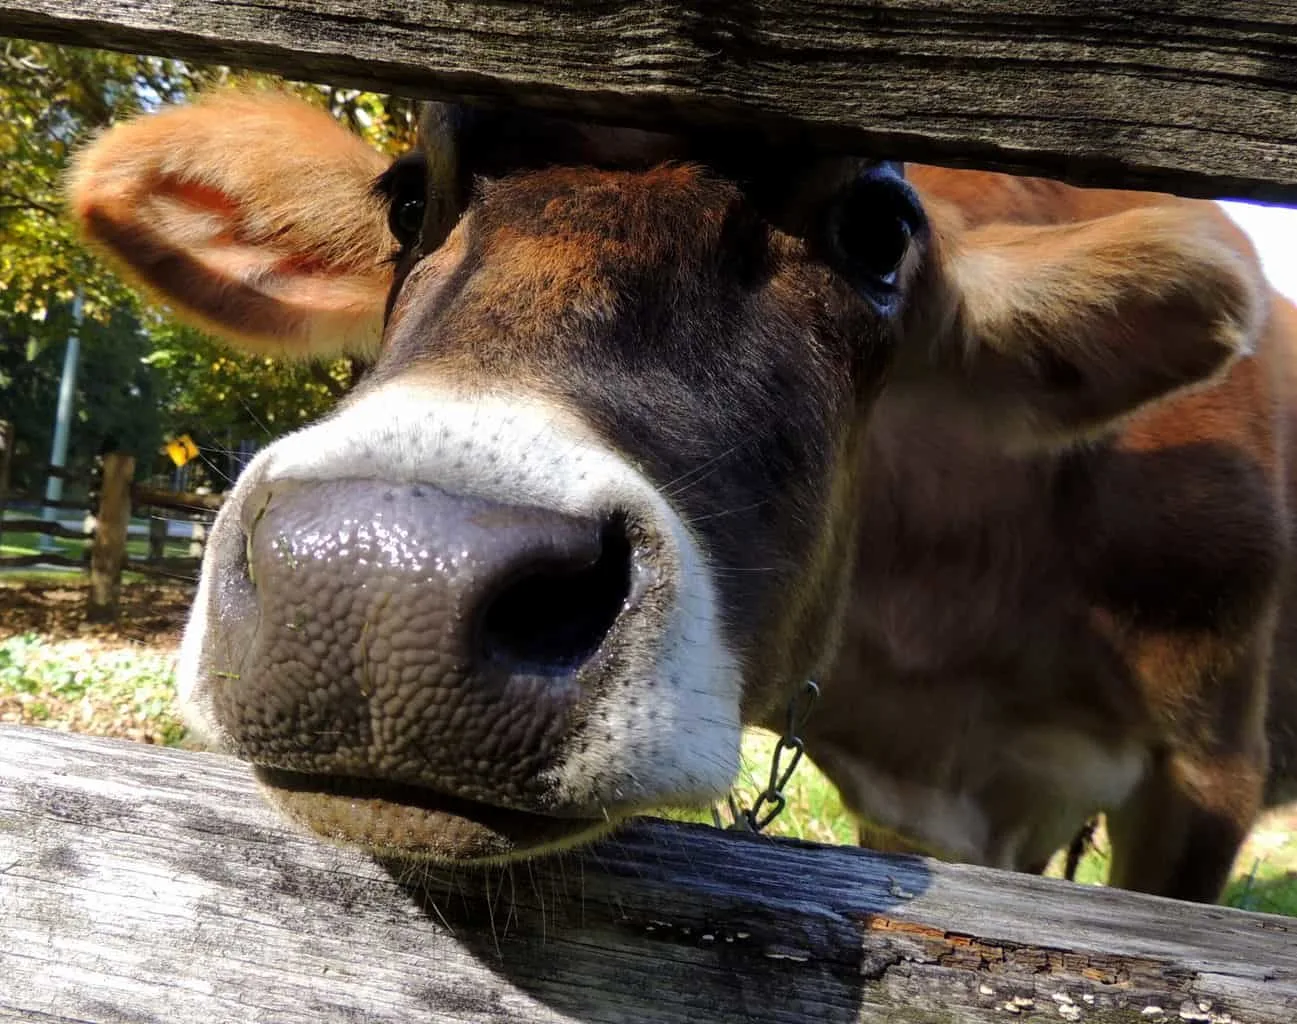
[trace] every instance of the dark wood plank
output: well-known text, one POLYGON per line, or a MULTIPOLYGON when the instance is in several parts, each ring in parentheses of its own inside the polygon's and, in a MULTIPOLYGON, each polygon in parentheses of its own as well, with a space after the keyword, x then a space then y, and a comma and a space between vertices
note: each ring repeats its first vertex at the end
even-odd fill
POLYGON ((62 467, 51 465, 46 465, 38 469, 37 474, 43 477, 54 477, 65 480, 74 480, 81 474, 75 471, 62 467))
POLYGON ((62 499, 55 501, 49 501, 40 493, 27 493, 10 491, 6 499, 6 507, 12 508, 19 505, 74 511, 85 515, 91 511, 90 505, 86 498, 72 499, 62 499))
POLYGON ((10 493, 8 500, 9 506, 20 504, 35 505, 44 508, 50 508, 73 511, 84 515, 90 511, 89 504, 85 498, 68 500, 48 501, 41 494, 29 495, 18 493, 10 493))
POLYGON ((223 503, 225 495, 221 493, 203 493, 171 491, 144 484, 135 484, 132 489, 132 500, 135 506, 140 507, 164 508, 189 512, 218 512, 223 503))
POLYGON ((1280 0, 1184 0, 1152 6, 1140 0, 1082 3, 1065 0, 912 0, 908 4, 777 0, 662 2, 468 0, 362 4, 338 0, 0 0, 0 33, 273 70, 297 78, 375 88, 418 96, 454 94, 576 112, 610 121, 662 126, 739 121, 820 144, 920 160, 1043 172, 1082 183, 1158 187, 1189 194, 1297 200, 1297 6, 1280 0))
POLYGON ((246 767, 226 758, 15 727, 0 727, 0 1018, 82 1022, 354 1021, 498 1022, 856 1022, 988 1024, 993 1021, 1289 1023, 1297 1019, 1297 920, 1191 905, 985 870, 661 823, 638 823, 590 851, 507 871, 449 873, 425 866, 381 864, 288 830, 262 805, 246 767))
POLYGON ((123 567, 126 572, 132 572, 148 576, 154 576, 189 582, 198 582, 202 561, 201 557, 185 556, 163 557, 147 560, 130 559, 126 560, 123 567))
POLYGON ((69 540, 86 541, 91 539, 92 534, 82 530, 66 527, 57 521, 41 519, 8 519, 4 525, 5 531, 11 534, 24 533, 37 533, 69 540))
POLYGON ((31 555, 6 556, 0 557, 0 569, 14 569, 44 566, 56 566, 81 570, 86 568, 88 557, 88 550, 84 557, 78 558, 70 558, 53 552, 31 555))

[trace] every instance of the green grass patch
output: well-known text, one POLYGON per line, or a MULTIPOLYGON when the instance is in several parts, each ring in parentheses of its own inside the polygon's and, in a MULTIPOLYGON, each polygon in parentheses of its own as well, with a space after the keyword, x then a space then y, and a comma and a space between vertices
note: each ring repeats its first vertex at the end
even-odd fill
POLYGON ((1297 870, 1292 865, 1292 856, 1285 857, 1287 865, 1274 862, 1267 863, 1259 860, 1254 864, 1255 869, 1242 876, 1233 878, 1227 887, 1224 900, 1226 904, 1242 909, 1297 917, 1297 870))
MULTIPOLYGON (((34 532, 11 532, 6 530, 0 533, 0 556, 35 555, 43 552, 39 546, 41 535, 34 532)), ((88 546, 89 538, 84 541, 53 538, 51 552, 74 558, 80 557, 88 546)), ((127 557, 143 560, 148 554, 148 538, 143 536, 132 535, 127 538, 127 557)), ((173 537, 168 539, 164 547, 164 555, 171 557, 183 557, 189 554, 190 541, 186 538, 173 537)))
MULTIPOLYGON (((766 830, 770 834, 829 844, 842 845, 855 843, 855 827, 842 804, 837 790, 809 760, 803 758, 785 793, 787 806, 766 830)), ((741 751, 740 772, 733 791, 735 802, 743 810, 751 808, 759 795, 769 784, 772 758, 777 744, 777 736, 763 730, 752 729, 745 732, 741 751)), ((712 812, 704 810, 668 808, 660 812, 660 816, 675 820, 713 824, 712 812)), ((727 810, 722 813, 722 821, 728 825, 729 814, 727 810)))
POLYGON ((110 647, 92 639, 50 642, 31 632, 0 640, 0 719, 173 745, 184 739, 185 731, 175 711, 174 657, 143 647, 110 647))
MULTIPOLYGON (((39 545, 41 535, 33 532, 25 532, 17 533, 6 530, 0 533, 0 555, 34 555, 43 552, 39 545)), ((85 542, 68 540, 61 538, 53 538, 50 552, 70 557, 78 557, 85 546, 85 542)))

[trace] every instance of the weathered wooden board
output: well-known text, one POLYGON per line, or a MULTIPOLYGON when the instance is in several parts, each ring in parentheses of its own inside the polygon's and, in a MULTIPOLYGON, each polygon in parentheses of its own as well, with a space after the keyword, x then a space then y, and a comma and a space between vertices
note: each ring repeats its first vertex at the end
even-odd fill
POLYGON ((648 823, 628 828, 617 839, 559 861, 478 874, 379 863, 286 830, 262 804, 245 767, 230 759, 14 727, 0 727, 0 1018, 57 1022, 480 1022, 888 1022, 1213 1022, 1288 1024, 1297 1019, 1297 920, 1198 906, 935 862, 725 834, 701 827, 648 823))
POLYGON ((910 0, 906 3, 772 0, 643 3, 638 0, 457 0, 408 0, 365 3, 325 0, 0 0, 0 33, 270 69, 297 78, 386 89, 416 96, 456 94, 562 109, 623 123, 682 125, 739 120, 824 144, 920 160, 1041 171, 1083 183, 1163 187, 1189 194, 1297 199, 1297 6, 1285 0, 1183 0, 1155 5, 1139 0, 910 0))
POLYGON ((185 512, 206 513, 219 512, 226 496, 222 493, 201 493, 172 491, 137 483, 132 486, 131 497, 134 505, 176 510, 185 512))

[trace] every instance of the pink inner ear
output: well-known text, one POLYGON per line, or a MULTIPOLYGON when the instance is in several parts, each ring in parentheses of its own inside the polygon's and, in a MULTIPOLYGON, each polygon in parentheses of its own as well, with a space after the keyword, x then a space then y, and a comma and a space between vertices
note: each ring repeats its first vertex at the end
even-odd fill
POLYGON ((382 267, 375 265, 372 273, 357 273, 310 252, 293 252, 285 242, 256 241, 241 203, 220 189, 159 176, 150 192, 118 197, 104 195, 83 197, 77 210, 89 234, 124 261, 144 285, 192 321, 252 351, 301 357, 367 349, 377 342, 388 283, 382 267))
POLYGON ((209 186, 179 182, 173 179, 163 179, 157 183, 153 191, 147 194, 145 204, 158 219, 158 225, 165 224, 177 238, 193 244, 211 245, 230 244, 245 240, 240 229, 243 213, 234 198, 218 189, 209 186))
MULTIPOLYGON (((151 191, 142 193, 124 223, 116 217, 122 227, 133 228, 160 250, 197 252, 245 244, 244 232, 240 230, 241 213, 237 203, 228 195, 210 187, 181 185, 173 180, 158 181, 151 191)), ((121 211, 113 210, 110 216, 121 211)))
POLYGON ((162 177, 154 181, 148 192, 159 197, 172 198, 179 203, 202 210, 221 217, 229 223, 237 223, 240 216, 239 206, 229 194, 218 188, 190 181, 182 181, 172 177, 162 177))
POLYGON ((321 260, 295 255, 278 256, 265 247, 241 244, 222 238, 195 250, 193 256, 197 263, 218 280, 252 289, 257 293, 284 303, 298 315, 347 313, 358 316, 367 315, 386 299, 386 283, 378 278, 350 274, 321 260))
POLYGON ((227 94, 113 128, 79 155, 68 185, 71 205, 85 236, 140 286, 184 319, 246 349, 299 356, 322 356, 373 348, 378 339, 392 270, 384 261, 390 247, 383 208, 370 189, 387 162, 325 114, 295 100, 227 94), (299 185, 304 167, 318 172, 319 186, 306 190, 299 185))
MULTIPOLYGON (((278 278, 315 278, 331 282, 351 276, 356 268, 335 266, 322 254, 276 249, 273 239, 248 237, 247 212, 235 198, 218 187, 167 177, 158 180, 153 187, 150 202, 157 206, 160 217, 171 219, 174 227, 190 235, 190 242, 203 247, 202 263, 245 282, 268 276, 278 278)), ((354 300, 325 304, 334 308, 352 305, 354 300)))
POLYGON ((246 212, 231 195, 213 186, 164 178, 156 181, 145 202, 156 226, 166 226, 165 234, 183 242, 200 264, 224 278, 256 286, 268 294, 277 291, 275 279, 296 276, 339 277, 339 272, 314 255, 277 250, 273 243, 250 237, 246 225, 246 212))

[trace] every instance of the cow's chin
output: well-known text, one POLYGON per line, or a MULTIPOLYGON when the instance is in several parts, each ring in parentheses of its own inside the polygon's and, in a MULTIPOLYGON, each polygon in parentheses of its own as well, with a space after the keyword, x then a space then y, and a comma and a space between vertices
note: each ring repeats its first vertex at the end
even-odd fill
POLYGON ((503 808, 440 794, 422 787, 361 779, 300 773, 259 766, 254 771, 265 795, 284 816, 332 842, 362 849, 379 857, 461 865, 490 865, 535 858, 592 841, 609 832, 618 820, 561 818, 503 808))

